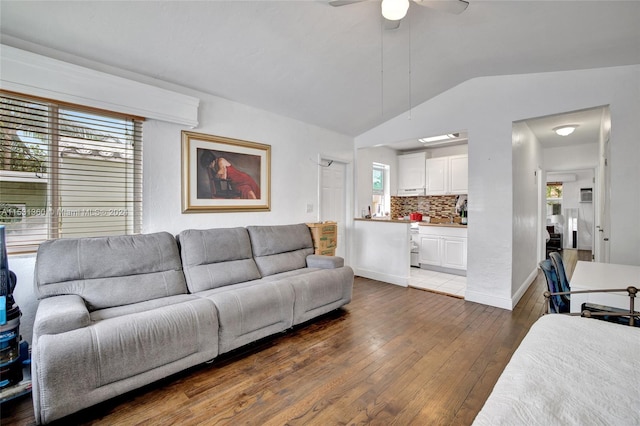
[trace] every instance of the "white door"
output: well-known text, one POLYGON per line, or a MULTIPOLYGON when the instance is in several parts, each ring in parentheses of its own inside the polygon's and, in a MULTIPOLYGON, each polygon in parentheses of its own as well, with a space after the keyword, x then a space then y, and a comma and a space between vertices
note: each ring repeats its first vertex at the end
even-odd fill
POLYGON ((330 164, 330 166, 321 166, 321 180, 320 185, 321 189, 320 200, 320 222, 331 221, 337 222, 338 226, 336 256, 345 257, 346 253, 345 221, 346 217, 346 193, 345 189, 346 181, 346 164, 340 162, 328 160, 322 160, 320 164, 330 164))
POLYGON ((610 221, 609 202, 611 183, 611 174, 609 162, 610 154, 610 114, 607 107, 603 113, 603 117, 601 125, 601 139, 599 145, 599 163, 596 176, 595 207, 595 217, 596 231, 594 249, 594 261, 608 263, 610 259, 610 248, 609 243, 610 221))

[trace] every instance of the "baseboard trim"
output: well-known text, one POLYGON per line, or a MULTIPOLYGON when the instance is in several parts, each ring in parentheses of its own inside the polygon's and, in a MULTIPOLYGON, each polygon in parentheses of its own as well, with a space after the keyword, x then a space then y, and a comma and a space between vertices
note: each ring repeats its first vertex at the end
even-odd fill
POLYGON ((511 299, 496 297, 495 295, 491 295, 483 293, 476 292, 471 290, 467 287, 465 294, 465 300, 468 301, 496 307, 507 310, 513 310, 512 305, 512 301, 511 299))
POLYGON ((513 309, 517 304, 525 293, 529 287, 535 280, 537 276, 538 272, 537 266, 530 274, 515 293, 512 298, 512 305, 511 309, 513 309))
POLYGON ((404 287, 408 287, 409 281, 409 276, 401 276, 386 274, 374 271, 358 268, 353 268, 355 275, 361 276, 367 278, 376 280, 404 287))

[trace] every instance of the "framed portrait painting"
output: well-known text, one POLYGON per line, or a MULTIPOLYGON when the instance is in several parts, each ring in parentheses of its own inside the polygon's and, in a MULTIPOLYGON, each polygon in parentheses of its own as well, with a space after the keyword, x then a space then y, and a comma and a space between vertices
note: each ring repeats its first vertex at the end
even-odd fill
POLYGON ((182 212, 264 211, 270 211, 270 145, 186 131, 182 131, 182 212))

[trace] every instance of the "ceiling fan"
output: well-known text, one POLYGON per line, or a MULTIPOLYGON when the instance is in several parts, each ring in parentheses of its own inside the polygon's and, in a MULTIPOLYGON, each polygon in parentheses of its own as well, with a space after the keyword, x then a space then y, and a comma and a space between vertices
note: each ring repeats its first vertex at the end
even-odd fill
MULTIPOLYGON (((381 5, 382 16, 391 23, 385 27, 389 29, 399 28, 400 20, 405 17, 410 4, 409 0, 382 0, 381 5)), ((454 14, 459 14, 466 10, 469 4, 466 0, 413 0, 416 4, 430 8, 454 14)), ((329 0, 330 5, 336 7, 362 2, 367 0, 329 0)))

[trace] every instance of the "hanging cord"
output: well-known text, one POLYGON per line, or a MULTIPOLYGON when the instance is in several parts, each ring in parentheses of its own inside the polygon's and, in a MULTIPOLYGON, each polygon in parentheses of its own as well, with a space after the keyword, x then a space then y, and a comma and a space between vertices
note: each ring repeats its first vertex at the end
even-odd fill
POLYGON ((380 74, 381 82, 380 100, 381 104, 381 118, 384 118, 384 19, 380 19, 380 36, 381 54, 380 58, 381 76, 380 74))
POLYGON ((409 39, 408 43, 409 49, 408 72, 408 99, 409 105, 408 111, 409 111, 408 115, 408 119, 411 120, 412 116, 412 47, 411 43, 412 39, 412 15, 410 12, 407 17, 408 27, 408 35, 409 39))

